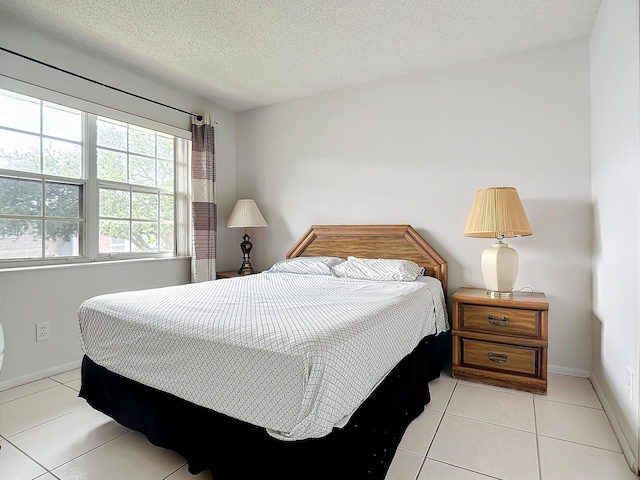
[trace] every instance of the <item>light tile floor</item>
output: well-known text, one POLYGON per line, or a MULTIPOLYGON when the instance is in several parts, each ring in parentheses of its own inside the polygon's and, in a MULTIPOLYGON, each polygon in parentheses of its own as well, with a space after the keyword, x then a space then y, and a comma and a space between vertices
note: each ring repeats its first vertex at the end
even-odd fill
MULTIPOLYGON (((432 400, 423 413, 408 428, 399 446, 387 476, 387 480, 483 480, 492 479, 515 480, 637 480, 629 469, 606 416, 589 380, 553 375, 549 376, 549 393, 545 396, 486 386, 454 379, 446 371, 441 378, 431 383, 432 400)), ((211 480, 209 472, 191 477, 182 457, 174 452, 151 445, 144 436, 123 427, 90 407, 76 395, 80 386, 79 369, 0 392, 0 480, 71 480, 86 479, 185 480, 190 479, 211 480)))

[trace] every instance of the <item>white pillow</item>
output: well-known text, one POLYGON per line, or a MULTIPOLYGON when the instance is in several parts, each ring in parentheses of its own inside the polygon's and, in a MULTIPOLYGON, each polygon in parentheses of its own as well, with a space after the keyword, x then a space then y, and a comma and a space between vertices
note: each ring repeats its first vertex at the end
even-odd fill
POLYGON ((267 272, 270 273, 289 273, 304 274, 327 275, 333 275, 331 268, 345 261, 339 257, 318 256, 316 257, 297 257, 280 261, 273 265, 267 272))
POLYGON ((412 261, 399 259, 372 259, 352 257, 348 257, 347 261, 332 267, 332 271, 336 276, 363 279, 385 281, 414 281, 416 278, 424 273, 424 268, 412 261))

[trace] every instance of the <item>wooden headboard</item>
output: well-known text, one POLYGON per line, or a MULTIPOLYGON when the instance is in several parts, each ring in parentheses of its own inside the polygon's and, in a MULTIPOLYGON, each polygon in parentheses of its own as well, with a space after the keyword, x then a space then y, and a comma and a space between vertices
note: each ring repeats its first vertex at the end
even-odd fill
POLYGON ((441 281, 445 295, 447 291, 447 262, 409 225, 313 225, 309 229, 287 253, 286 258, 305 256, 332 256, 344 258, 351 256, 366 258, 406 259, 412 261, 425 268, 425 275, 437 278, 441 281))

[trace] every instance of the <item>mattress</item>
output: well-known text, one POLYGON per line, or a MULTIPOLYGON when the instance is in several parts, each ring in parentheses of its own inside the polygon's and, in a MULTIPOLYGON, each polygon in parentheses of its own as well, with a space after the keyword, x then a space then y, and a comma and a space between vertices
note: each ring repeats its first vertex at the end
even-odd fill
POLYGON ((352 414, 398 362, 412 351, 422 338, 448 330, 445 302, 439 280, 427 277, 414 282, 386 282, 349 279, 330 276, 283 273, 263 273, 238 278, 98 296, 84 302, 79 310, 81 345, 85 354, 95 363, 117 374, 236 419, 264 428, 274 438, 292 441, 325 436, 352 414))

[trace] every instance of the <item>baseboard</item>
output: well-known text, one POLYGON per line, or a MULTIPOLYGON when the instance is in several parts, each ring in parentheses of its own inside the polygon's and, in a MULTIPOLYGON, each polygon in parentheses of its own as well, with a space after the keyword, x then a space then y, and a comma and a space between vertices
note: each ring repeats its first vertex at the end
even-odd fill
POLYGON ((588 370, 574 368, 554 365, 548 365, 548 373, 575 377, 586 378, 590 378, 590 371, 588 370))
POLYGON ((73 362, 72 362, 36 372, 23 376, 0 382, 0 391, 29 383, 72 370, 80 368, 82 361, 78 360, 73 362))
POLYGON ((612 427, 615 435, 620 444, 624 456, 632 472, 638 472, 638 467, 637 460, 635 456, 635 447, 633 448, 629 445, 615 416, 613 410, 606 397, 595 376, 590 376, 590 380, 594 388, 596 394, 600 401, 612 427))

